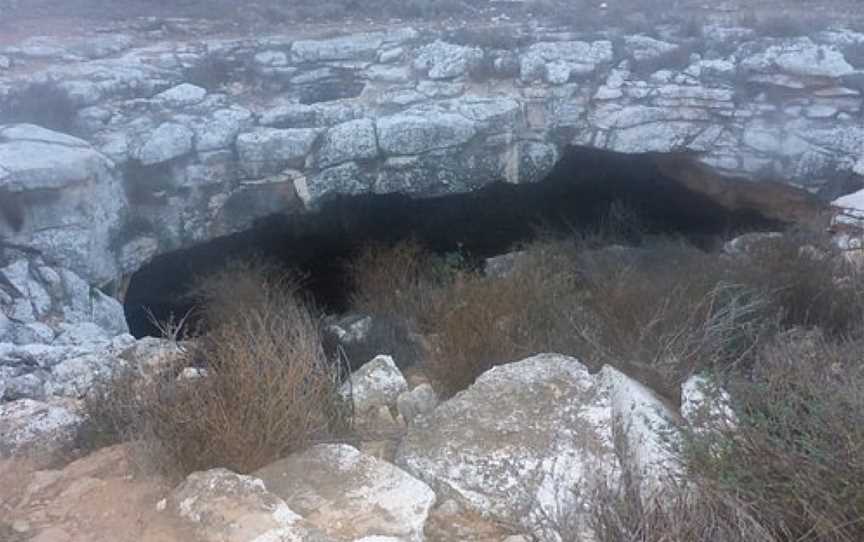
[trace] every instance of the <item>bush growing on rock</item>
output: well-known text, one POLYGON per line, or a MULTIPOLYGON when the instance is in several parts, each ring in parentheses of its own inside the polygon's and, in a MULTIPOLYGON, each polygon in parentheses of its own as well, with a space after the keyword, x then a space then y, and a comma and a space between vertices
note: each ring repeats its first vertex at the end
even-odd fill
POLYGON ((208 329, 185 344, 186 354, 149 377, 140 377, 129 371, 119 374, 90 404, 89 413, 127 437, 141 442, 155 466, 174 475, 223 466, 245 474, 333 432, 344 420, 342 402, 338 395, 338 367, 324 357, 317 321, 299 295, 295 279, 268 266, 237 264, 204 279, 196 291, 208 329), (194 363, 201 368, 189 370, 194 363))

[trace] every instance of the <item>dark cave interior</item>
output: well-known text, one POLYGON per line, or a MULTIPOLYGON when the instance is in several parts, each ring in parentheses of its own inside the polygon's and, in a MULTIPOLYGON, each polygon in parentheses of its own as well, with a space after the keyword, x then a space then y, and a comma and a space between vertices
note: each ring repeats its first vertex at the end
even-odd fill
POLYGON ((649 156, 624 154, 573 147, 543 182, 521 185, 495 183, 475 192, 427 199, 414 199, 400 195, 376 195, 345 197, 327 202, 319 212, 295 216, 278 215, 259 221, 252 229, 186 249, 161 255, 133 275, 125 299, 126 316, 132 333, 137 337, 159 335, 146 310, 158 320, 183 316, 192 306, 184 296, 197 277, 217 269, 232 260, 259 256, 289 266, 307 276, 307 286, 317 305, 330 314, 345 311, 350 288, 346 274, 346 264, 355 253, 370 243, 391 243, 413 237, 439 254, 457 251, 476 260, 503 253, 537 236, 538 231, 565 234, 592 229, 602 220, 612 202, 620 202, 637 212, 647 233, 682 235, 706 249, 719 239, 747 231, 771 230, 783 226, 754 213, 731 212, 702 195, 686 189, 659 172, 649 156))

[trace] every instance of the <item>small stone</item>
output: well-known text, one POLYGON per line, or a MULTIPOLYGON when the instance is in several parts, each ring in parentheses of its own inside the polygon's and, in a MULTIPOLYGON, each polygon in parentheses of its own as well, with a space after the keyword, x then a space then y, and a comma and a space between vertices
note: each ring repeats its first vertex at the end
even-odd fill
POLYGON ((7 70, 5 69, 10 69, 12 66, 12 61, 9 57, 1 55, 0 56, 0 69, 7 70))
POLYGON ((379 407, 394 405, 397 399, 402 392, 407 390, 407 383, 393 360, 391 356, 379 356, 364 365, 357 371, 352 374, 348 382, 343 385, 339 392, 344 396, 352 398, 356 412, 362 412, 379 407))
POLYGON ((277 51, 269 50, 257 53, 254 58, 255 63, 264 66, 288 66, 288 56, 283 51, 277 51))
POLYGON ((203 101, 207 94, 206 89, 198 86, 187 83, 183 83, 167 90, 155 96, 154 100, 170 107, 183 107, 197 104, 203 101))
POLYGON ((194 380, 202 378, 207 376, 207 372, 206 369, 191 367, 185 367, 182 371, 178 377, 178 380, 194 380))
POLYGON ((438 506, 437 511, 442 514, 447 515, 455 515, 461 512, 462 508, 456 500, 452 499, 448 499, 442 503, 438 506))
POLYGON ((386 50, 380 52, 378 57, 378 61, 382 63, 388 63, 393 62, 400 59, 403 55, 404 49, 400 47, 386 50))
POLYGON ((32 542, 70 542, 72 539, 70 535, 63 529, 59 527, 48 527, 29 541, 32 542))
POLYGON ((30 531, 31 527, 29 523, 25 520, 18 519, 20 520, 14 520, 11 526, 14 531, 20 533, 26 533, 30 531))
POLYGON ((413 390, 404 392, 397 397, 397 408, 399 413, 408 425, 419 415, 432 411, 438 404, 439 400, 437 395, 430 384, 424 383, 414 388, 413 390))

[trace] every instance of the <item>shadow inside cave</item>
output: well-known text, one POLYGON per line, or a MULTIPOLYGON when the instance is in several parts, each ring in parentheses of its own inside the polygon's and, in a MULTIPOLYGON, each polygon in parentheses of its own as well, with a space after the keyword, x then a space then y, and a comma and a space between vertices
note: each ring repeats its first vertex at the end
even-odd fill
POLYGON ((503 253, 537 236, 539 231, 567 234, 596 228, 613 202, 621 202, 639 214, 647 233, 682 235, 705 249, 712 249, 717 240, 748 231, 772 230, 783 226, 755 212, 731 212, 706 196, 687 189, 658 169, 651 155, 630 155, 577 147, 570 148, 548 177, 539 183, 520 185, 494 183, 474 192, 419 200, 397 194, 342 197, 326 202, 318 212, 299 215, 274 215, 257 222, 251 229, 157 257, 132 276, 125 298, 126 317, 132 333, 137 337, 160 334, 148 315, 148 310, 160 321, 185 314, 192 306, 185 294, 197 278, 233 259, 262 257, 295 269, 307 277, 307 288, 318 306, 329 313, 345 311, 350 291, 345 264, 368 243, 392 243, 413 237, 437 253, 459 252, 476 260, 503 253))

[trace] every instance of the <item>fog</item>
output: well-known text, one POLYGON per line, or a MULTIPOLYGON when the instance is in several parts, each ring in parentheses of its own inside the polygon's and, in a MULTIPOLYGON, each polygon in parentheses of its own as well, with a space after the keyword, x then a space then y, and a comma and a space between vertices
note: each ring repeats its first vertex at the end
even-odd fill
POLYGON ((599 31, 616 26, 624 26, 631 30, 644 30, 661 25, 683 22, 692 25, 717 21, 729 24, 758 24, 767 33, 783 31, 795 26, 810 29, 840 21, 853 26, 862 20, 859 0, 765 0, 758 2, 738 0, 710 3, 697 0, 321 0, 261 0, 250 2, 216 0, 1 0, 0 5, 0 22, 5 32, 20 31, 22 25, 33 28, 48 32, 57 21, 66 18, 82 18, 94 21, 127 21, 134 18, 186 18, 219 21, 239 30, 285 24, 368 23, 394 25, 424 21, 448 24, 469 22, 473 25, 543 22, 570 29, 599 31))

